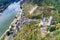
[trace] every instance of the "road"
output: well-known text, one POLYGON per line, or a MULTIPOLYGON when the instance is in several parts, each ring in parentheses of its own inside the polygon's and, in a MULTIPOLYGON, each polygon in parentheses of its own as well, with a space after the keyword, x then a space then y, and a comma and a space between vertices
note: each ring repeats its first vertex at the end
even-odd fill
MULTIPOLYGON (((20 15, 21 14, 20 18, 21 17, 17 22, 15 27, 11 29, 14 30, 12 32, 14 33, 5 38, 5 40, 12 40, 13 36, 17 33, 25 22, 36 21, 40 21, 36 19, 33 19, 25 18, 23 14, 25 13, 21 11, 20 15)), ((22 10, 22 9, 21 8, 21 10, 22 10)))
POLYGON ((12 40, 13 36, 17 33, 25 22, 35 21, 39 21, 38 20, 32 19, 30 19, 22 17, 21 19, 20 17, 20 21, 19 19, 16 25, 13 29, 13 34, 12 34, 5 39, 6 40, 12 40))

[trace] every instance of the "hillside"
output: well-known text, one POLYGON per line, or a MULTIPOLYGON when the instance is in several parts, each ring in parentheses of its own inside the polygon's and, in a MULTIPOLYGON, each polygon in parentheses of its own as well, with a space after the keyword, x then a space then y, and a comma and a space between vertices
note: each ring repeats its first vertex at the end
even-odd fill
MULTIPOLYGON (((17 27, 18 29, 18 30, 14 36, 12 36, 14 37, 10 39, 15 40, 60 40, 60 7, 59 9, 60 4, 60 0, 28 0, 22 4, 22 8, 21 6, 23 12, 22 12, 20 16, 21 18, 18 20, 13 24, 12 25, 11 29, 9 29, 11 30, 7 32, 5 36, 4 34, 4 38, 3 36, 1 40, 4 40, 6 36, 7 38, 8 36, 13 34, 13 32, 12 32, 14 27, 17 27), (17 24, 18 21, 19 22, 18 26, 14 25, 17 24), (20 25, 20 23, 21 23, 21 24, 20 25)), ((18 17, 14 17, 17 19, 18 19, 18 17)))

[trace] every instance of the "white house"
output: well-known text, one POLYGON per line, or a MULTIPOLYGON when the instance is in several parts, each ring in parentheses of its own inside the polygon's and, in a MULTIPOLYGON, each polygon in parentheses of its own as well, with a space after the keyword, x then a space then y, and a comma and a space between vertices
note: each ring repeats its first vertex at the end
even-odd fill
POLYGON ((43 26, 47 26, 51 25, 52 19, 54 17, 50 16, 49 18, 44 18, 40 21, 39 26, 42 25, 43 26), (47 19, 48 22, 46 22, 47 19))

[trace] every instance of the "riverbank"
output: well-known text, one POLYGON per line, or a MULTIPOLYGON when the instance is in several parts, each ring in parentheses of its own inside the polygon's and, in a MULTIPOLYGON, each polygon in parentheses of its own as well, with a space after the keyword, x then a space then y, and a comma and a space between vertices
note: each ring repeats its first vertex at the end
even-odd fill
MULTIPOLYGON (((3 38, 7 31, 10 30, 11 26, 14 22, 12 22, 10 26, 9 27, 1 37, 2 38, 3 38)), ((15 20, 16 21, 18 20, 14 19, 13 21, 15 20)), ((18 12, 19 12, 19 11, 18 10, 18 12)), ((19 19, 19 18, 18 17, 18 19, 19 19)))
POLYGON ((0 36, 2 36, 2 35, 9 27, 9 26, 14 19, 16 15, 20 8, 20 2, 19 4, 20 0, 17 4, 16 2, 11 4, 12 5, 9 5, 7 9, 1 14, 0 19, 0 36), (14 6, 14 7, 13 8, 13 6, 14 6))
MULTIPOLYGON (((2 39, 6 36, 6 32, 10 30, 11 26, 14 22, 13 22, 12 22, 8 29, 7 29, 1 37, 0 39, 2 39)), ((13 21, 15 20, 15 23, 17 21, 15 18, 13 21)), ((20 4, 22 5, 24 2, 24 1, 20 4)))
POLYGON ((17 21, 18 19, 19 21, 20 15, 18 12, 16 16, 17 16, 17 19, 15 18, 9 27, 5 32, 0 38, 0 40, 4 38, 6 37, 4 36, 8 36, 6 34, 8 30, 9 32, 12 27, 12 25, 16 26, 14 25, 17 21), (19 15, 19 16, 18 17, 18 15, 19 15))

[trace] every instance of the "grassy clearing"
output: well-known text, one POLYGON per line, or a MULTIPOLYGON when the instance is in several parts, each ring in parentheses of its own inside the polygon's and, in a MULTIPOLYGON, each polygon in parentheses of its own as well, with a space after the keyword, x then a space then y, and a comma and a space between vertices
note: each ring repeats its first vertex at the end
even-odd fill
POLYGON ((39 7, 31 14, 29 13, 30 9, 31 11, 32 9, 35 5, 34 5, 30 3, 27 4, 27 5, 23 7, 23 8, 25 12, 25 17, 27 18, 36 19, 40 19, 41 17, 41 12, 39 8, 39 7))
POLYGON ((16 35, 13 39, 14 40, 40 40, 41 37, 40 32, 40 28, 38 26, 38 22, 28 22, 30 23, 25 23, 22 28, 16 35))

